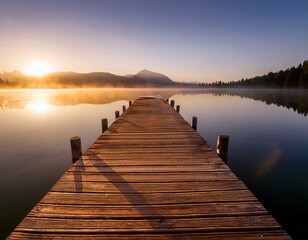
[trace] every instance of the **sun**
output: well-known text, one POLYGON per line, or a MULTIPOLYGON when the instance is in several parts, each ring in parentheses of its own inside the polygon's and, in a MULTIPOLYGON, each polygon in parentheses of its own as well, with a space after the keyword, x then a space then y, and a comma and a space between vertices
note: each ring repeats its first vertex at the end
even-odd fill
POLYGON ((46 61, 42 60, 34 60, 30 62, 29 62, 26 67, 25 70, 25 74, 28 75, 37 76, 41 76, 53 71, 53 67, 46 61))

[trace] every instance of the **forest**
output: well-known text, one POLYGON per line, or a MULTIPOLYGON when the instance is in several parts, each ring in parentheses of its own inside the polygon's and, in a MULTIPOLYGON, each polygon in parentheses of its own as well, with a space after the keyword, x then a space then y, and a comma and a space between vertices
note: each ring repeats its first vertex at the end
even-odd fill
POLYGON ((0 79, 0 88, 9 88, 16 87, 17 85, 16 83, 8 81, 9 80, 3 80, 1 77, 0 79))
POLYGON ((200 83, 198 86, 208 88, 239 88, 237 87, 244 88, 282 88, 297 89, 301 89, 308 88, 308 59, 301 64, 296 67, 292 67, 286 70, 281 70, 277 72, 270 72, 262 76, 257 76, 252 78, 246 79, 242 79, 238 81, 234 81, 226 82, 219 81, 212 83, 200 83))

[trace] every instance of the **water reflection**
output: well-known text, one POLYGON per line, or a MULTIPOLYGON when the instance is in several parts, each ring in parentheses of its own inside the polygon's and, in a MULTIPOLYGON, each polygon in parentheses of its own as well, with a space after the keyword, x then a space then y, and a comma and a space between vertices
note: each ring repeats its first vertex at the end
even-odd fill
POLYGON ((28 103, 26 104, 25 108, 35 112, 42 113, 44 113, 52 109, 53 107, 53 105, 49 104, 44 100, 38 99, 37 101, 28 103))
POLYGON ((0 105, 1 109, 24 109, 28 102, 24 100, 20 99, 9 98, 5 96, 0 96, 0 105))
POLYGON ((28 107, 35 109, 39 112, 47 111, 53 105, 59 106, 83 104, 103 104, 110 103, 121 100, 132 100, 142 96, 155 95, 159 95, 165 98, 169 98, 176 94, 201 94, 219 96, 225 95, 234 96, 239 96, 243 98, 248 98, 267 103, 285 107, 305 116, 308 114, 308 90, 280 90, 271 89, 267 90, 263 89, 210 89, 206 90, 202 89, 68 89, 60 90, 4 90, 0 91, 0 109, 12 109, 10 108, 22 109, 28 107))
POLYGON ((13 109, 11 108, 21 109, 27 107, 31 102, 30 106, 35 105, 38 107, 43 108, 42 102, 44 102, 44 106, 50 105, 61 106, 71 105, 86 104, 105 104, 110 103, 121 100, 133 100, 141 96, 158 95, 162 96, 163 98, 167 98, 182 90, 164 89, 70 89, 66 90, 14 90, 0 91, 0 105, 2 109, 13 109))
POLYGON ((272 104, 285 107, 288 109, 291 109, 299 114, 306 116, 308 112, 308 90, 298 90, 276 89, 218 89, 214 90, 208 91, 215 95, 222 96, 222 95, 239 96, 245 98, 250 98, 255 100, 264 102, 269 105, 272 104))

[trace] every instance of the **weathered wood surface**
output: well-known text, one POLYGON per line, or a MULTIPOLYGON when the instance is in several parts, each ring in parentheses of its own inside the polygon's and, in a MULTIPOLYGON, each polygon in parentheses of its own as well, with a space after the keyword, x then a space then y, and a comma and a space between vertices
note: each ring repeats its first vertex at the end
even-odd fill
POLYGON ((174 109, 160 99, 145 98, 135 101, 83 155, 58 181, 49 192, 25 218, 8 238, 11 239, 124 239, 272 239, 290 239, 286 232, 282 229, 241 181, 239 181, 226 165, 208 145, 174 109))

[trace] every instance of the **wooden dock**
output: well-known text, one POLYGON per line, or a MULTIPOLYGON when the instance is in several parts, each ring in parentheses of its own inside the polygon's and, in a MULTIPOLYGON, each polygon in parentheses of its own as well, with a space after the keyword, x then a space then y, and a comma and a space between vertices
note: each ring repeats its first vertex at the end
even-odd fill
POLYGON ((46 195, 25 218, 7 239, 113 239, 250 239, 291 239, 288 235, 266 210, 256 198, 209 146, 205 141, 171 106, 161 99, 153 98, 145 98, 137 100, 98 138, 75 164, 63 175, 46 195))

